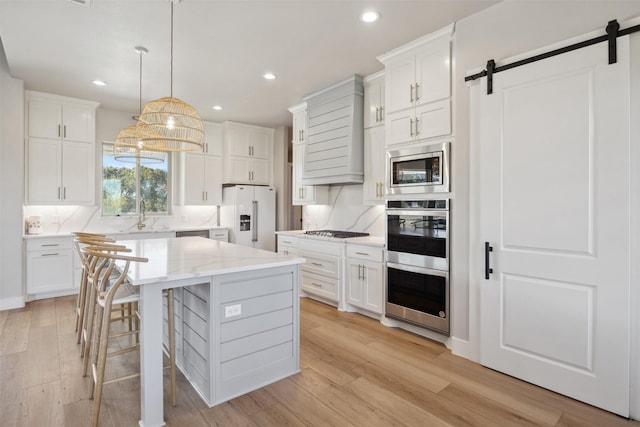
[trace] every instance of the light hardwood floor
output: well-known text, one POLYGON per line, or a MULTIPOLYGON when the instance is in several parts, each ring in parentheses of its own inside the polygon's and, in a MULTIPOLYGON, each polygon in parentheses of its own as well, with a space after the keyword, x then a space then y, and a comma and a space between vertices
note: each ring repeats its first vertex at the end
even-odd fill
MULTIPOLYGON (((379 322, 357 314, 339 312, 334 308, 306 299, 301 300, 301 373, 215 407, 208 408, 180 373, 177 406, 172 408, 167 401, 168 392, 165 388, 165 417, 168 426, 283 426, 287 425, 342 426, 609 426, 640 426, 636 423, 482 367, 467 360, 454 356, 442 345, 401 330, 383 327, 379 322)), ((74 332, 74 297, 66 297, 29 303, 24 309, 0 311, 0 427, 88 426, 93 402, 88 399, 88 378, 81 377, 81 362, 74 332)), ((139 381, 132 380, 105 386, 100 426, 136 426, 139 418, 139 381)), ((137 366, 137 353, 111 369, 121 371, 137 366)))

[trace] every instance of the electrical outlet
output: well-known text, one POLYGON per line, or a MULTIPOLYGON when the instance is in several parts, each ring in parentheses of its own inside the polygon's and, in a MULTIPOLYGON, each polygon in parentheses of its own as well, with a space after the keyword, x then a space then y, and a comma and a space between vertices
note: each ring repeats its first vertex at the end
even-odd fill
POLYGON ((238 305, 226 306, 225 309, 225 318, 233 317, 241 315, 241 304, 236 304, 238 305))

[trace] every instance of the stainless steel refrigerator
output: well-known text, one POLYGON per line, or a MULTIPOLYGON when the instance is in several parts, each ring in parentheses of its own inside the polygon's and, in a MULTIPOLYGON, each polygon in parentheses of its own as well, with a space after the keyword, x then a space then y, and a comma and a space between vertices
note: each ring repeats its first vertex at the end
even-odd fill
POLYGON ((266 250, 275 251, 275 219, 276 213, 275 188, 263 186, 236 185, 223 188, 223 201, 220 207, 220 226, 229 228, 229 242, 237 244, 266 250))

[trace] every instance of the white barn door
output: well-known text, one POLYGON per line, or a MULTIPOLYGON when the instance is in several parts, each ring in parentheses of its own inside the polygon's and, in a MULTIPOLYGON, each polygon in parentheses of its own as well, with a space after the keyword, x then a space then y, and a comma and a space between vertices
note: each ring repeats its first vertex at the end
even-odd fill
POLYGON ((618 38, 618 63, 608 66, 607 44, 603 43, 496 74, 494 78, 494 94, 486 95, 486 77, 472 90, 479 91, 473 121, 478 124, 475 142, 480 144, 480 238, 491 245, 490 266, 494 270, 488 280, 480 280, 481 364, 624 416, 629 416, 629 303, 630 281, 629 236, 629 128, 629 39, 618 38))

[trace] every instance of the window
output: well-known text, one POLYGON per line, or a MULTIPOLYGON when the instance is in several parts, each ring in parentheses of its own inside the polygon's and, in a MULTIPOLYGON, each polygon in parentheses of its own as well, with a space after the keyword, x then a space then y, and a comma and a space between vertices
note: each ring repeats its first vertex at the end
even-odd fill
POLYGON ((139 203, 142 199, 145 204, 145 213, 150 214, 169 214, 169 173, 168 156, 164 163, 154 164, 144 164, 128 163, 115 160, 113 156, 113 143, 102 143, 102 160, 103 169, 102 190, 102 216, 136 215, 139 211, 139 203))

